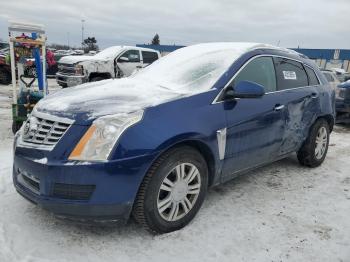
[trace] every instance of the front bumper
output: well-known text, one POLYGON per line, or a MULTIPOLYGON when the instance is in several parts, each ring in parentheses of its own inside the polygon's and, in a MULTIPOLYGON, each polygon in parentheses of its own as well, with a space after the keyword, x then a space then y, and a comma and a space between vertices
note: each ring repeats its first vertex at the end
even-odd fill
POLYGON ((84 75, 85 76, 71 75, 67 75, 60 73, 56 73, 56 80, 59 85, 69 87, 74 86, 88 82, 88 78, 84 75))
POLYGON ((21 154, 17 147, 15 152, 13 171, 13 182, 16 189, 24 198, 59 216, 81 221, 102 222, 110 221, 124 223, 128 220, 140 183, 156 155, 148 155, 115 161, 111 161, 102 163, 62 162, 48 161, 45 163, 21 154))
POLYGON ((350 100, 341 99, 337 98, 336 101, 336 110, 337 112, 346 113, 350 113, 350 100))
POLYGON ((336 111, 337 115, 336 120, 337 123, 341 123, 346 124, 350 123, 350 100, 346 99, 341 99, 337 98, 336 101, 336 111))

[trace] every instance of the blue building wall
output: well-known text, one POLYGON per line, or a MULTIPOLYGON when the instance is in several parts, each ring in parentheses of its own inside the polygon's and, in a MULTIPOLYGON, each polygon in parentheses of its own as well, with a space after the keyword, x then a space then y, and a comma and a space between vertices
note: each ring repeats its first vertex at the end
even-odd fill
POLYGON ((292 49, 307 56, 312 59, 324 59, 331 60, 336 58, 334 56, 336 52, 339 52, 338 60, 350 60, 350 50, 344 49, 315 49, 295 48, 290 48, 292 49))
POLYGON ((185 47, 186 46, 176 45, 161 45, 143 44, 139 44, 135 45, 138 47, 147 48, 153 49, 158 51, 162 54, 164 55, 174 51, 180 48, 185 47))

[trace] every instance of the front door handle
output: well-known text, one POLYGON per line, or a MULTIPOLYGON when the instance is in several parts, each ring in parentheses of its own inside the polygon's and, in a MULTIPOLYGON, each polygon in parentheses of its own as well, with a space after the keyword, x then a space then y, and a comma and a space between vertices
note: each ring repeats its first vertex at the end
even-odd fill
POLYGON ((285 106, 280 104, 276 104, 278 105, 275 105, 274 109, 275 111, 279 111, 283 109, 285 106))

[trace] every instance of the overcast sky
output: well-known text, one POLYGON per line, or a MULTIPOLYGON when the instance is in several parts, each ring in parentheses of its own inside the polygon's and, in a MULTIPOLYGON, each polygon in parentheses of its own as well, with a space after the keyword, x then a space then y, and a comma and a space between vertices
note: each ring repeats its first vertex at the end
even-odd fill
POLYGON ((101 0, 97 1, 79 0, 62 0, 58 1, 42 0, 0 0, 0 38, 7 39, 8 20, 15 19, 45 24, 49 43, 55 43, 68 44, 68 38, 71 45, 81 45, 81 19, 85 19, 85 36, 95 36, 100 47, 104 48, 113 45, 131 45, 149 43, 156 32, 160 35, 161 44, 172 44, 187 45, 201 42, 226 41, 245 41, 266 43, 288 47, 325 48, 341 48, 350 49, 350 0, 263 0, 259 1, 245 0, 155 0, 139 1, 101 0))

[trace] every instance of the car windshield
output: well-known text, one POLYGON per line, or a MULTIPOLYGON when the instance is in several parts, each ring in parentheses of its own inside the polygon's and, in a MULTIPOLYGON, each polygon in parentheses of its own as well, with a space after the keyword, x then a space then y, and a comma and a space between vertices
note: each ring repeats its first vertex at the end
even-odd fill
POLYGON ((178 91, 193 92, 208 90, 212 87, 219 78, 238 57, 246 50, 246 46, 236 45, 234 46, 224 43, 219 45, 207 44, 196 45, 180 49, 160 59, 131 77, 138 79, 146 79, 157 84, 170 89, 174 89, 178 91))
POLYGON ((108 60, 115 58, 118 53, 122 50, 122 47, 120 46, 114 46, 105 49, 93 56, 94 58, 108 60))

